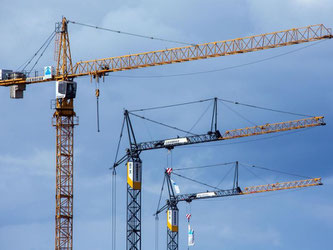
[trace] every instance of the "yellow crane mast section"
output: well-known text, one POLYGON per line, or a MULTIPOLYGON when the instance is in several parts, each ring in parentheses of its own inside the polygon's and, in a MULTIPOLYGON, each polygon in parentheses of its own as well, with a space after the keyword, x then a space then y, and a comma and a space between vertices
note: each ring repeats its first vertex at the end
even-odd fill
POLYGON ((324 117, 322 116, 316 116, 318 117, 314 117, 296 120, 284 122, 275 123, 244 128, 231 130, 226 131, 219 139, 223 140, 227 139, 231 139, 244 137, 264 134, 278 132, 283 131, 287 131, 296 129, 307 128, 316 126, 327 125, 324 121, 324 117))
POLYGON ((314 186, 323 185, 321 181, 321 178, 315 178, 311 179, 301 180, 296 181, 284 182, 272 184, 262 185, 256 186, 252 186, 244 188, 241 194, 245 195, 248 194, 260 193, 265 192, 282 190, 298 188, 314 186))
MULTIPOLYGON (((109 72, 114 72, 141 68, 189 61, 250 52, 273 48, 326 39, 333 38, 332 30, 321 24, 304 27, 269 33, 222 41, 206 43, 195 45, 168 49, 128 55, 101 59, 77 62, 69 71, 67 77, 72 78, 89 75, 97 77, 100 77, 109 72)), ((7 80, 0 81, 0 86, 7 86, 15 84, 27 84, 51 81, 60 80, 64 77, 61 75, 57 75, 49 79, 45 79, 41 76, 7 80)))

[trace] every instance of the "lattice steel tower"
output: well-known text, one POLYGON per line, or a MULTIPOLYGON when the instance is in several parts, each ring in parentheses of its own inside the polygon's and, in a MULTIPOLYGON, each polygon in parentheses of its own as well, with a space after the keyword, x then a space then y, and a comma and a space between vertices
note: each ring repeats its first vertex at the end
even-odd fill
POLYGON ((67 27, 67 21, 64 17, 62 23, 57 25, 56 29, 57 35, 56 43, 58 46, 55 55, 57 59, 57 65, 56 74, 62 76, 62 79, 56 83, 56 110, 53 116, 53 124, 56 128, 56 204, 55 227, 55 250, 73 250, 73 156, 74 134, 74 126, 78 124, 78 120, 74 111, 73 104, 76 92, 76 83, 67 77, 73 70, 71 58, 69 39, 67 27))

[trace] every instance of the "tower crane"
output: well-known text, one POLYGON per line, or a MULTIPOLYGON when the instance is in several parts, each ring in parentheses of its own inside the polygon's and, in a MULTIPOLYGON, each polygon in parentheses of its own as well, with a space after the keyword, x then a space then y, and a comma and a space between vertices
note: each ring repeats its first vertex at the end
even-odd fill
MULTIPOLYGON (((205 134, 194 135, 183 137, 168 138, 168 139, 143 142, 137 142, 130 116, 130 115, 139 116, 134 113, 127 110, 124 111, 123 130, 126 123, 126 125, 130 148, 126 148, 126 154, 116 161, 113 167, 114 168, 125 162, 127 166, 127 241, 127 249, 141 249, 141 199, 142 177, 142 161, 139 155, 144 151, 148 151, 158 149, 166 149, 170 150, 176 147, 201 143, 205 143, 233 139, 257 135, 294 130, 299 129, 325 125, 324 118, 323 116, 312 117, 298 120, 260 125, 254 127, 250 127, 225 131, 221 133, 218 129, 217 118, 217 98, 214 99, 213 113, 211 123, 211 130, 205 134)), ((124 133, 121 130, 121 135, 124 133)))
POLYGON ((238 163, 236 160, 233 188, 231 189, 217 189, 210 191, 196 193, 180 194, 175 194, 172 182, 171 180, 172 168, 167 168, 165 171, 165 180, 167 187, 169 197, 166 201, 166 204, 160 208, 156 211, 155 215, 157 215, 166 210, 167 210, 167 250, 178 250, 178 243, 179 221, 179 214, 178 203, 184 201, 189 203, 195 200, 218 198, 224 197, 244 195, 252 194, 275 191, 308 187, 315 186, 323 185, 320 178, 315 178, 302 180, 283 182, 263 185, 246 187, 241 189, 238 184, 238 163))
MULTIPOLYGON (((23 72, 14 72, 10 70, 0 70, 0 86, 10 87, 10 96, 15 99, 22 98, 27 84, 56 82, 56 99, 55 112, 53 116, 53 125, 56 129, 56 204, 55 227, 55 250, 73 249, 73 171, 74 137, 74 126, 79 124, 74 109, 74 100, 76 96, 77 83, 73 79, 83 76, 89 76, 98 80, 109 73, 114 72, 189 61, 250 52, 267 49, 315 41, 323 39, 329 39, 333 37, 331 29, 327 28, 322 24, 298 28, 235 39, 199 44, 195 45, 127 55, 86 61, 72 62, 68 29, 69 22, 64 16, 61 22, 56 24, 56 64, 54 72, 52 67, 46 67, 44 74, 28 75, 23 72)), ((136 243, 127 249, 141 249, 141 245, 136 243)), ((97 98, 100 92, 96 89, 97 98)))

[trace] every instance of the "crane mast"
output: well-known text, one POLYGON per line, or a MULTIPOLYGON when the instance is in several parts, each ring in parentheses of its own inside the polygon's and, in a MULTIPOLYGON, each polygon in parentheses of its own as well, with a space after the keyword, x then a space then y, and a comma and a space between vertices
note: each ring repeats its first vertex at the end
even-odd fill
POLYGON ((130 146, 128 151, 127 168, 127 211, 126 215, 127 219, 126 234, 127 239, 126 244, 126 250, 141 250, 141 202, 142 162, 139 156, 139 152, 135 150, 137 143, 132 125, 126 109, 124 115, 124 117, 126 124, 128 137, 130 146))
MULTIPOLYGON (((44 83, 56 81, 56 101, 52 124, 56 129, 56 219, 55 250, 73 249, 73 170, 74 126, 78 124, 78 118, 74 111, 74 102, 77 84, 73 81, 76 77, 87 76, 98 79, 104 77, 107 73, 189 61, 250 52, 331 38, 333 37, 331 29, 327 28, 322 24, 252 36, 247 37, 168 49, 94 60, 82 61, 72 64, 68 28, 69 21, 63 16, 62 22, 56 25, 56 72, 48 77, 37 73, 33 76, 27 75, 23 72, 14 72, 10 70, 0 70, 0 86, 10 87, 10 98, 22 98, 27 84, 44 83)), ((141 162, 139 155, 140 151, 153 149, 140 144, 139 148, 134 141, 128 154, 122 158, 122 162, 127 161, 133 163, 134 169, 138 169, 136 177, 140 185, 128 185, 128 214, 127 249, 136 250, 141 250, 141 162)), ((192 137, 192 143, 197 143, 222 139, 216 130, 214 134, 192 137)), ((255 135, 254 132, 248 135, 255 135)), ((263 132, 262 128, 259 134, 263 132)))
POLYGON ((156 211, 155 216, 167 209, 167 250, 178 250, 178 243, 179 221, 179 214, 178 203, 184 201, 189 203, 195 200, 207 199, 243 195, 254 194, 258 193, 276 191, 290 189, 300 188, 323 185, 320 178, 316 178, 286 182, 247 187, 241 189, 238 185, 238 162, 236 162, 235 171, 234 181, 234 185, 232 189, 225 189, 227 190, 219 189, 209 191, 197 193, 179 194, 175 195, 171 179, 172 169, 170 168, 165 170, 165 177, 166 183, 168 190, 169 197, 166 202, 166 204, 156 211))
POLYGON ((56 103, 55 112, 53 116, 53 125, 56 129, 56 204, 55 227, 55 250, 62 250, 64 249, 73 250, 73 173, 74 135, 74 126, 78 124, 78 120, 74 111, 74 102, 75 94, 72 93, 73 82, 69 79, 68 75, 72 70, 72 65, 69 38, 67 26, 67 21, 64 17, 60 26, 58 24, 57 36, 59 36, 59 45, 57 53, 57 64, 56 73, 63 77, 56 83, 57 91, 61 88, 66 91, 62 91, 63 97, 56 99, 56 103))

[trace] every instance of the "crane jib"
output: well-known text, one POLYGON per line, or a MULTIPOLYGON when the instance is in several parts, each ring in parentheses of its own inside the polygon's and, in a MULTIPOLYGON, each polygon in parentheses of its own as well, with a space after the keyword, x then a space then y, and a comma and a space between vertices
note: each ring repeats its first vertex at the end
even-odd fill
POLYGON ((169 149, 173 149, 174 147, 194 144, 198 143, 211 142, 222 140, 234 139, 256 135, 287 131, 298 129, 307 128, 317 126, 321 126, 325 125, 324 118, 323 116, 317 116, 313 117, 291 121, 267 124, 244 128, 231 130, 227 130, 222 135, 218 130, 214 132, 208 132, 207 134, 197 135, 190 136, 181 138, 176 138, 161 140, 138 143, 134 149, 134 150, 141 151, 164 148, 169 149))
POLYGON ((21 77, 16 77, 13 79, 0 78, 0 86, 6 86, 63 80, 64 78, 71 79, 81 76, 85 76, 90 75, 97 79, 104 76, 109 72, 114 72, 168 64, 184 62, 230 55, 280 47, 332 38, 332 30, 326 27, 322 24, 312 25, 300 28, 294 28, 286 30, 241 38, 205 43, 192 46, 188 46, 147 52, 107 58, 94 60, 82 61, 70 65, 66 72, 65 76, 61 74, 57 66, 56 74, 51 77, 46 79, 44 75, 36 75, 32 77, 27 76, 21 77))

